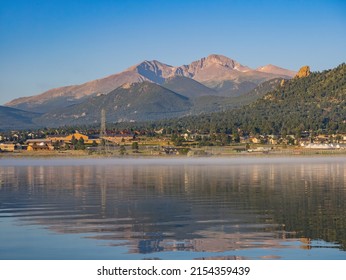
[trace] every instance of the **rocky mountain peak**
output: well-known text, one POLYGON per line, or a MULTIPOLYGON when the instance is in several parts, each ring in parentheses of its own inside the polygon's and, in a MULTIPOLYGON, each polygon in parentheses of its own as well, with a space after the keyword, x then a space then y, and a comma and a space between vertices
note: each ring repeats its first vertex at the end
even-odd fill
POLYGON ((223 55, 212 54, 195 61, 190 64, 175 68, 174 74, 192 78, 198 81, 204 81, 216 78, 217 79, 225 80, 238 74, 235 73, 240 73, 251 71, 250 68, 242 65, 236 61, 223 55))
POLYGON ((156 60, 146 60, 129 68, 122 72, 118 73, 99 79, 87 82, 83 84, 63 87, 50 90, 38 95, 20 98, 7 103, 6 105, 12 107, 20 109, 44 113, 57 109, 80 103, 85 99, 91 96, 106 94, 121 86, 124 89, 133 88, 133 83, 141 83, 146 81, 157 84, 163 85, 173 77, 182 77, 193 79, 195 83, 185 79, 181 79, 173 81, 179 84, 179 90, 181 90, 183 84, 189 88, 189 92, 185 91, 190 96, 195 96, 203 92, 216 93, 228 96, 242 88, 242 91, 250 90, 263 81, 278 77, 291 78, 296 74, 290 75, 291 71, 270 65, 270 67, 262 67, 262 71, 253 69, 242 65, 236 61, 223 55, 212 54, 208 56, 195 61, 187 65, 177 66, 172 66, 160 62, 156 60))
POLYGON ((152 60, 152 61, 145 60, 145 61, 128 69, 128 71, 134 71, 152 81, 156 83, 162 84, 166 78, 171 76, 173 73, 173 67, 169 65, 160 62, 156 60, 152 60))
POLYGON ((217 64, 226 67, 234 68, 237 63, 237 62, 232 59, 229 58, 222 55, 212 54, 205 58, 205 60, 206 62, 212 64, 217 64))
POLYGON ((203 69, 211 67, 220 67, 242 71, 250 70, 251 69, 242 65, 236 61, 223 55, 212 54, 208 56, 200 59, 200 60, 195 61, 190 64, 190 68, 196 68, 203 69))

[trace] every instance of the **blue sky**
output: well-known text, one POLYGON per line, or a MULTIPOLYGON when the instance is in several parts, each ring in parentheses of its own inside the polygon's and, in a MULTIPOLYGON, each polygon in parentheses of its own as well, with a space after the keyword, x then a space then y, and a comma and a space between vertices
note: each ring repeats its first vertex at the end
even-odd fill
POLYGON ((191 0, 150 0, 144 1, 118 0, 42 0, 38 1, 0 0, 0 105, 17 97, 35 95, 55 87, 81 83, 119 72, 142 61, 155 59, 168 64, 176 66, 189 63, 213 53, 222 54, 236 60, 242 64, 255 68, 269 63, 293 70, 298 70, 301 65, 309 65, 314 72, 335 67, 346 60, 346 1, 311 1, 289 1, 191 0))

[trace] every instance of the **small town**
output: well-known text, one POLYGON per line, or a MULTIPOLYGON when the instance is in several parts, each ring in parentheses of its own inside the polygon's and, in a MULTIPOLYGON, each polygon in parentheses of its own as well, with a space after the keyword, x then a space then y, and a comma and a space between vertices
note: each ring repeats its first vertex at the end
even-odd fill
POLYGON ((188 130, 181 132, 168 131, 165 129, 151 131, 147 130, 134 131, 130 130, 120 130, 105 131, 95 130, 75 131, 62 133, 57 130, 53 132, 48 130, 0 132, 0 154, 5 155, 45 155, 50 156, 62 154, 71 155, 102 155, 123 156, 127 155, 138 156, 181 155, 194 156, 206 156, 215 155, 224 156, 242 153, 267 153, 320 154, 341 154, 346 152, 346 134, 314 134, 307 131, 301 133, 300 137, 296 135, 288 135, 284 137, 280 135, 246 135, 240 130, 238 134, 204 133, 188 130))

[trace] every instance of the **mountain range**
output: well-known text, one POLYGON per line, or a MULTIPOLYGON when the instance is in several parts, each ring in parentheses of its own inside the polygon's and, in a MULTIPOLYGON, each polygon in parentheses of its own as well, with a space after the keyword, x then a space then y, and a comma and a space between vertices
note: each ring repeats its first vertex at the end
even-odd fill
POLYGON ((155 122, 156 129, 163 127, 170 127, 172 130, 193 128, 202 131, 213 131, 226 132, 230 134, 237 134, 240 132, 244 135, 268 135, 272 134, 277 135, 295 135, 299 137, 305 132, 313 133, 313 135, 325 133, 331 135, 341 133, 346 133, 346 64, 344 63, 332 69, 326 70, 319 72, 311 72, 308 66, 302 67, 299 72, 293 79, 281 81, 279 85, 270 90, 270 82, 256 88, 250 95, 258 94, 259 98, 240 108, 196 116, 187 116, 175 121, 161 121, 155 122), (262 93, 268 90, 265 94, 262 93))
POLYGON ((220 55, 213 54, 193 62, 188 65, 172 66, 162 63, 156 60, 143 62, 128 68, 122 72, 78 85, 66 86, 49 90, 43 93, 34 96, 18 98, 9 102, 4 106, 36 113, 31 124, 48 126, 52 125, 81 124, 96 123, 100 121, 100 111, 102 107, 106 110, 107 122, 154 120, 222 110, 233 108, 258 98, 254 90, 262 83, 272 80, 275 85, 283 79, 290 79, 297 73, 272 65, 268 65, 255 69, 245 66, 230 58, 220 55))

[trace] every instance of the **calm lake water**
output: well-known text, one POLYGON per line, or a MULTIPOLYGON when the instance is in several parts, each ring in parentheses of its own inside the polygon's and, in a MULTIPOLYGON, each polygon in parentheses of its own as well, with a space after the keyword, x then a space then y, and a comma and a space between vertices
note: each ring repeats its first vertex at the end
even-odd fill
POLYGON ((295 157, 289 158, 241 157, 237 158, 137 159, 0 159, 0 259, 302 259, 346 259, 346 157, 295 157))

